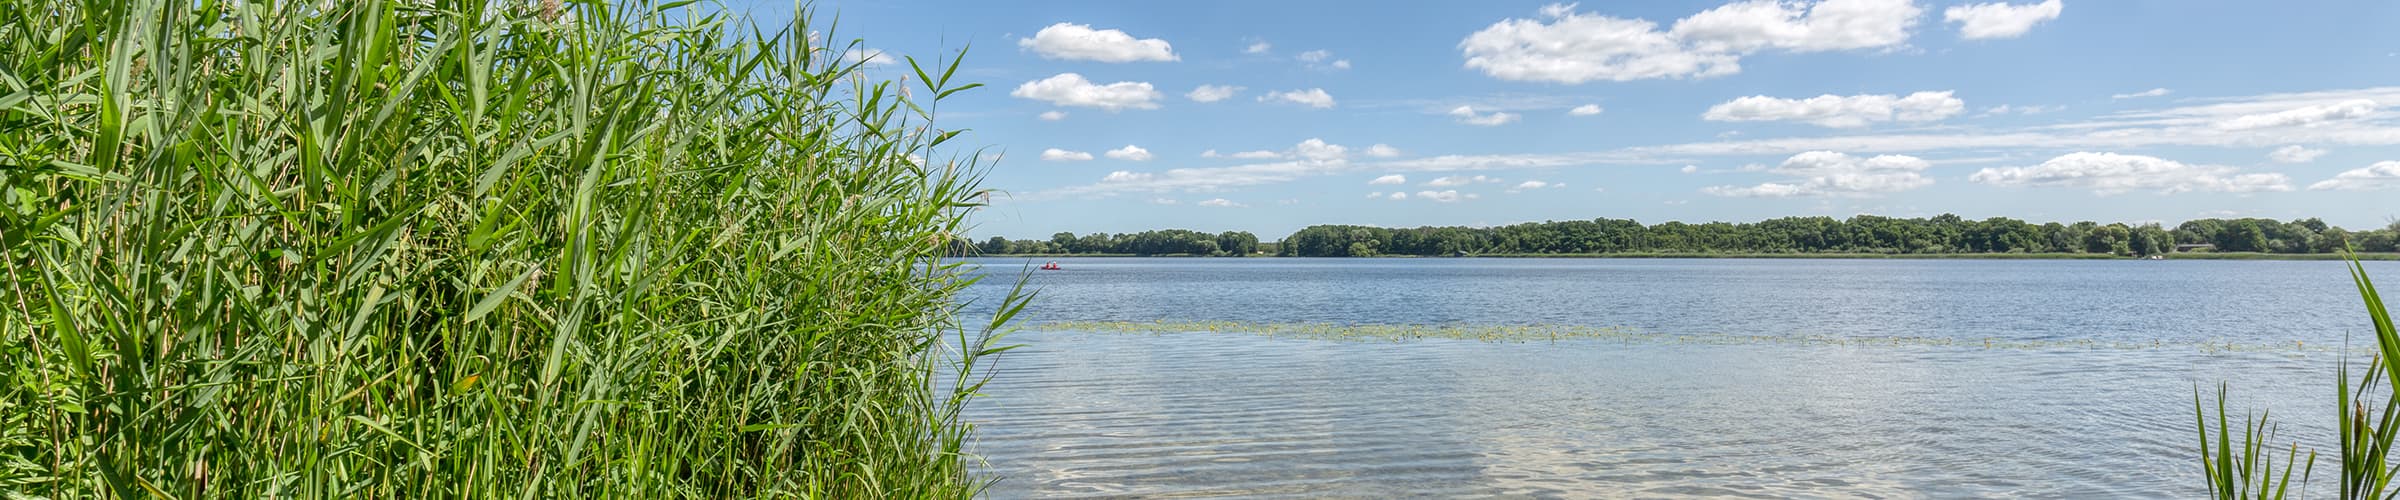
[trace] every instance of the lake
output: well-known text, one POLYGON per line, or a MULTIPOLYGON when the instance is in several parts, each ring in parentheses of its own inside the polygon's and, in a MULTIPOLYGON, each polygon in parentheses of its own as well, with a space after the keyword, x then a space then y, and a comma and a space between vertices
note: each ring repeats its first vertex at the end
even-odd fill
MULTIPOLYGON (((2191 407, 2194 387, 2232 384, 2231 410, 2272 409, 2284 432, 2276 443, 2322 447, 2317 487, 2331 487, 2333 385, 2345 334, 2371 348, 2371 328, 2342 263, 2326 261, 2174 261, 1683 259, 1208 259, 1060 258, 1065 270, 1033 272, 1030 285, 1041 291, 989 386, 968 410, 996 497, 1246 496, 1295 498, 1424 496, 1579 497, 1917 497, 2184 498, 2201 496, 2191 407), (1230 332, 1142 333, 1045 329, 1039 324, 1071 321, 1315 323, 1342 325, 1558 325, 1620 327, 1658 337, 1514 342, 1441 339, 1362 342, 1230 332)), ((992 276, 968 291, 984 310, 1029 263, 1023 259, 972 259, 992 276)), ((2400 281, 2400 263, 2373 262, 2370 273, 2400 281)))

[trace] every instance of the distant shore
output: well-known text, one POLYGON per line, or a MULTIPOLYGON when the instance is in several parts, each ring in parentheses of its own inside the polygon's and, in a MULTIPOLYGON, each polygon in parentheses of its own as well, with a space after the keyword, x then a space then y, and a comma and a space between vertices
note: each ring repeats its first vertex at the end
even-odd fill
MULTIPOLYGON (((1973 259, 1996 260, 2144 260, 2140 257, 2084 253, 1945 253, 1923 254, 1837 253, 1668 253, 1625 252, 1619 253, 1539 254, 1474 254, 1461 257, 1444 257, 1401 255, 1383 255, 1363 258, 1400 258, 1423 259, 1462 258, 1625 258, 1634 259, 1689 258, 1794 259, 1973 259)), ((2343 260, 2344 254, 2326 253, 2286 254, 2247 252, 2191 252, 2166 254, 2163 260, 2343 260)), ((1131 254, 999 254, 972 256, 990 258, 1029 258, 1033 259, 1151 257, 1194 258, 1237 258, 1230 256, 1215 256, 1184 254, 1141 255, 1131 254)), ((2369 261, 2400 261, 2400 253, 2358 253, 2356 258, 2369 261)), ((1246 258, 1282 258, 1275 255, 1253 255, 1246 258)), ((1361 258, 1357 257, 1321 257, 1326 258, 1361 258)))

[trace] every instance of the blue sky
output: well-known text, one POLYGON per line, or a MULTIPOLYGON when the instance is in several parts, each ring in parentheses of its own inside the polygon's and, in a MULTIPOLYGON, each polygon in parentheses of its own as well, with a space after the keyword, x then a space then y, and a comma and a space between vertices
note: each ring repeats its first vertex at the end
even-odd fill
MULTIPOLYGON (((827 0, 816 7, 841 19, 839 36, 886 54, 932 59, 973 44, 960 77, 989 85, 944 103, 941 127, 971 129, 959 142, 1003 153, 985 183, 1006 192, 976 217, 976 235, 1039 239, 1058 231, 1247 230, 1271 241, 1310 224, 1481 225, 1604 217, 1657 221, 1747 221, 1791 215, 2006 216, 2035 220, 2161 221, 2230 216, 2317 217, 2349 228, 2382 226, 2400 209, 2400 49, 2400 3, 2381 1, 1924 1, 1888 0, 1632 2, 944 2, 827 0)), ((734 2, 764 22, 790 16, 785 2, 734 2)))

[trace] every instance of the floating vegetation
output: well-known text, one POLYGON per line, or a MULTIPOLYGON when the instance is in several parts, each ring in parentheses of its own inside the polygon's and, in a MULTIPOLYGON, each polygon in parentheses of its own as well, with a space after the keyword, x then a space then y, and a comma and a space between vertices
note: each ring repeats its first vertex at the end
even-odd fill
POLYGON ((1910 336, 1742 335, 1719 333, 1680 334, 1652 332, 1621 326, 1470 324, 1384 324, 1262 323, 1223 321, 1058 321, 1025 324, 1026 330, 1137 334, 1232 333, 1319 340, 1401 342, 1430 339, 1467 340, 1501 343, 1588 341, 1648 344, 1864 346, 2047 350, 2068 349, 2113 349, 2118 350, 2188 348, 2211 352, 2331 352, 2339 350, 2339 345, 2309 345, 2303 341, 2265 342, 2187 341, 2114 341, 2087 339, 2043 340, 1910 336))

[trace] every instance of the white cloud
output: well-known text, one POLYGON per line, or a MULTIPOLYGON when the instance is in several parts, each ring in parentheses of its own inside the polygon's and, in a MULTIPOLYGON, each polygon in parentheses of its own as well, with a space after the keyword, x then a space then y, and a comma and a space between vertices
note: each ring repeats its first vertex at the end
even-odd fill
POLYGON ((1122 31, 1113 29, 1095 30, 1088 25, 1061 22, 1042 29, 1034 37, 1018 40, 1019 47, 1032 50, 1047 59, 1084 60, 1115 63, 1143 61, 1175 61, 1179 58, 1173 53, 1169 43, 1160 39, 1138 39, 1122 31))
POLYGON ((1685 165, 1678 170, 1682 173, 1689 174, 1698 172, 1701 169, 1696 165, 1685 165))
POLYGON ((1677 21, 1671 31, 1674 35, 1704 50, 1747 52, 1768 48, 1805 52, 1898 47, 1905 44, 1920 12, 1912 0, 1826 0, 1812 5, 1798 2, 1751 0, 1727 4, 1677 21))
POLYGON ((2369 166, 2343 172, 2330 179, 2312 184, 2308 189, 2315 190, 2384 190, 2400 188, 2400 161, 2380 161, 2369 166))
POLYGON ((1920 11, 1911 0, 1826 0, 1819 2, 1745 0, 1701 12, 1680 20, 1663 32, 1655 22, 1576 12, 1574 4, 1554 4, 1543 7, 1539 19, 1504 19, 1468 36, 1459 44, 1468 66, 1504 80, 1541 81, 1573 84, 1601 80, 1623 81, 1662 78, 1704 78, 1738 73, 1741 56, 1767 49, 1800 52, 1903 47, 1920 11))
POLYGON ((1324 162, 1339 161, 1345 159, 1347 151, 1346 147, 1340 145, 1327 143, 1317 138, 1310 138, 1296 145, 1292 151, 1292 155, 1309 161, 1324 162))
POLYGON ((1221 85, 1201 85, 1185 95, 1193 101, 1205 103, 1215 102, 1230 98, 1242 91, 1246 87, 1221 85))
POLYGON ((2164 88, 2155 88, 2147 90, 2133 93, 2115 94, 2110 97, 2113 99, 2124 99, 2165 96, 2174 92, 2170 89, 2164 88))
POLYGON ((1246 207, 1248 205, 1221 198, 1215 198, 1199 202, 1196 205, 1210 207, 1239 208, 1246 207))
POLYGON ((1114 171, 1104 177, 1102 182, 1143 182, 1155 179, 1156 175, 1148 173, 1140 173, 1125 171, 1114 171))
MULTIPOLYGON (((1465 200, 1477 199, 1479 195, 1471 194, 1462 194, 1455 190, 1451 190, 1435 191, 1427 190, 1418 192, 1414 195, 1419 199, 1423 199, 1443 203, 1450 203, 1465 200)), ((1396 196, 1395 199, 1401 199, 1396 196)))
POLYGON ((1262 150, 1238 152, 1229 155, 1229 157, 1239 159, 1273 159, 1282 157, 1282 154, 1274 151, 1262 150))
POLYGON ((1720 196, 1776 198, 1795 197, 1862 197, 1910 190, 1932 185, 1934 181, 1922 173, 1931 163, 1919 158, 1902 155, 1882 155, 1869 158, 1862 158, 1829 151, 1812 151, 1794 155, 1766 172, 1798 178, 1796 182, 1770 182, 1747 187, 1731 186, 1714 186, 1702 189, 1704 193, 1720 196))
POLYGON ((1496 126, 1513 122, 1521 117, 1516 114, 1496 111, 1488 114, 1479 114, 1470 106, 1462 105, 1450 110, 1447 114, 1458 119, 1459 123, 1481 126, 1496 126))
POLYGON ((1394 192, 1389 194, 1388 198, 1392 200, 1404 200, 1408 198, 1408 194, 1404 192, 1394 192))
POLYGON ((2272 151, 2267 155, 2270 160, 2280 163, 2307 163, 2315 160, 2328 152, 2327 150, 2307 148, 2299 145, 2287 145, 2272 151))
POLYGON ((1146 161, 1151 159, 1155 156, 1147 150, 1134 145, 1128 145, 1121 148, 1105 152, 1104 155, 1108 158, 1131 161, 1146 161))
POLYGON ((895 58, 882 50, 869 48, 853 48, 845 51, 841 60, 845 63, 857 63, 869 66, 878 66, 891 64, 897 62, 895 58))
POLYGON ((2088 189, 2103 195, 2154 190, 2163 193, 2195 191, 2241 193, 2291 190, 2288 177, 2275 173, 2240 173, 2233 167, 2194 165, 2148 156, 2109 153, 2077 152, 2056 157, 2035 166, 2021 167, 1985 168, 1970 176, 1971 181, 2005 187, 2058 187, 2088 189))
POLYGON ((1046 161, 1087 161, 1093 159, 1093 155, 1087 152, 1072 151, 1055 148, 1050 148, 1044 150, 1040 155, 1040 159, 1046 161))
POLYGON ((1571 116, 1588 116, 1599 115, 1605 110, 1597 104, 1586 104, 1570 109, 1568 113, 1571 116))
POLYGON ((1408 181, 1405 176, 1400 174, 1391 174, 1378 177, 1368 182, 1369 185, 1391 185, 1404 184, 1408 181))
POLYGON ((1172 198, 1161 198, 1153 198, 1150 203, 1162 205, 1179 205, 1181 201, 1173 199, 1172 198))
POLYGON ((1987 108, 1976 116, 1989 116, 2013 114, 2030 115, 2053 112, 2063 110, 2065 106, 2054 106, 2032 105, 2014 106, 2005 104, 1987 108))
POLYGON ((2063 10, 2062 0, 2046 0, 2037 4, 2016 5, 1996 2, 1953 6, 1944 11, 1945 21, 1959 24, 1960 36, 1965 39, 1995 39, 2014 38, 2023 35, 2042 22, 2058 18, 2063 10))
POLYGON ((1377 198, 1381 198, 1386 194, 1377 190, 1376 192, 1371 192, 1366 195, 1366 198, 1373 199, 1377 198))
POLYGON ((1884 121, 1920 122, 1944 119, 1964 112, 1964 102, 1952 95, 1952 91, 1919 91, 1903 97, 1887 94, 1867 94, 1848 96, 1822 95, 1805 99, 1776 98, 1762 95, 1743 97, 1713 106, 1702 115, 1704 119, 1714 121, 1797 121, 1833 128, 1853 128, 1884 121))
POLYGON ((1391 158, 1401 155, 1401 151, 1394 147, 1386 144, 1379 143, 1370 146, 1363 151, 1366 156, 1378 158, 1391 158))
POLYGON ((1262 54, 1268 52, 1273 47, 1270 43, 1263 41, 1258 41, 1246 46, 1243 51, 1246 54, 1262 54))
POLYGON ((1273 91, 1257 99, 1261 102, 1272 102, 1279 101, 1304 105, 1314 108, 1323 109, 1335 107, 1335 99, 1320 87, 1303 90, 1283 91, 1273 91))
POLYGON ((2240 130, 2296 126, 2314 126, 2326 122, 2367 117, 2380 107, 2375 101, 2366 99, 2353 99, 2334 104, 2312 105, 2282 111, 2239 116, 2217 123, 2219 129, 2240 130))
POLYGON ((1428 182, 1424 185, 1431 187, 1447 187, 1462 186, 1480 183, 1497 183, 1502 179, 1479 175, 1473 176, 1450 176, 1438 178, 1428 182))
POLYGON ((1517 185, 1513 188, 1505 191, 1512 194, 1530 190, 1536 190, 1548 188, 1562 188, 1566 185, 1562 183, 1554 183, 1537 180, 1528 180, 1517 185))
POLYGON ((1137 109, 1154 109, 1159 106, 1154 102, 1162 95, 1148 82, 1118 82, 1105 85, 1096 85, 1077 73, 1062 73, 1045 79, 1026 82, 1012 91, 1011 96, 1042 101, 1061 106, 1074 106, 1099 108, 1113 112, 1128 108, 1137 109))
POLYGON ((1038 118, 1045 121, 1057 121, 1062 120, 1067 117, 1067 113, 1063 111, 1053 110, 1049 111, 1046 111, 1038 115, 1038 118))
POLYGON ((1300 53, 1295 58, 1312 68, 1350 69, 1351 65, 1349 60, 1333 60, 1331 51, 1319 49, 1300 53))

